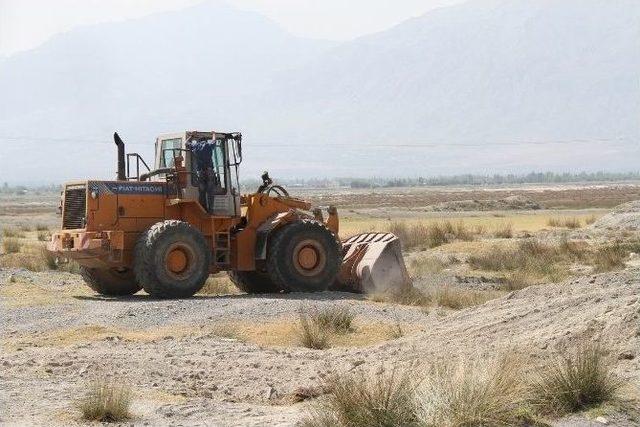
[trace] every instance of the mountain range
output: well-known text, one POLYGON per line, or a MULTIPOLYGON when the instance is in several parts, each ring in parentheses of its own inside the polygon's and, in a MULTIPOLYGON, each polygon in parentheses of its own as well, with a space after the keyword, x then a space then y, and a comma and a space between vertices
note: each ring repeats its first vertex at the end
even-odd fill
POLYGON ((129 146, 151 160, 155 134, 188 129, 241 130, 245 137, 245 178, 268 168, 275 177, 380 176, 398 177, 463 173, 526 172, 533 170, 635 170, 640 136, 640 2, 633 0, 474 0, 454 6, 438 9, 378 33, 339 43, 295 37, 264 17, 213 0, 185 9, 122 22, 88 26, 55 36, 40 47, 0 60, 0 138, 4 160, 0 178, 11 182, 113 177, 116 153, 109 136, 117 129, 129 146), (15 157, 25 162, 5 161, 15 157))

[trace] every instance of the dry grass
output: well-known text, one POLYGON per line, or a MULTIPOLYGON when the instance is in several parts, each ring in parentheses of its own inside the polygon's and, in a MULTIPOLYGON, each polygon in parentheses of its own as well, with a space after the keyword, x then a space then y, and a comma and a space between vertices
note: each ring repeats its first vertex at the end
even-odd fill
POLYGON ((22 243, 19 239, 11 237, 7 237, 3 239, 2 244, 5 253, 8 254, 19 253, 21 249, 23 244, 22 243))
POLYGON ((439 222, 409 224, 405 222, 393 222, 389 224, 387 228, 389 232, 395 234, 400 240, 405 249, 422 248, 433 248, 457 240, 468 241, 473 240, 476 234, 474 229, 470 228, 463 221, 437 221, 439 222))
POLYGON ((82 414, 82 418, 89 421, 110 422, 120 422, 125 421, 131 418, 130 408, 131 402, 131 392, 130 388, 124 385, 117 385, 107 381, 101 380, 91 384, 85 397, 78 402, 78 408, 82 414))
POLYGON ((418 277, 428 274, 434 274, 442 272, 445 268, 454 263, 459 262, 453 255, 448 260, 444 261, 438 258, 430 256, 421 256, 413 258, 409 263, 408 269, 411 276, 418 277))
POLYGON ((8 238, 23 238, 25 237, 25 233, 17 229, 13 228, 3 228, 2 233, 3 233, 3 237, 8 238))
POLYGON ((491 361, 466 361, 437 363, 429 369, 392 368, 375 375, 359 372, 329 376, 322 385, 327 395, 317 400, 302 425, 306 427, 334 426, 345 427, 370 426, 407 426, 442 427, 536 425, 535 419, 529 414, 527 396, 527 385, 521 363, 514 357, 499 357, 491 361))
POLYGON ((516 245, 507 247, 501 246, 494 246, 482 253, 470 256, 467 260, 473 269, 498 272, 507 272, 504 290, 516 290, 533 284, 542 283, 546 281, 557 282, 567 277, 567 264, 585 259, 589 251, 586 244, 568 241, 564 241, 555 245, 544 244, 536 240, 528 239, 520 242, 516 245))
POLYGON ((32 230, 32 228, 27 224, 20 224, 19 227, 21 231, 26 232, 31 232, 32 230))
POLYGON ((348 306, 335 304, 320 309, 316 307, 310 308, 306 306, 302 305, 299 310, 299 318, 298 339, 303 346, 314 349, 324 349, 330 347, 330 339, 333 334, 345 334, 354 331, 353 321, 356 315, 348 306))
POLYGON ((449 308, 456 310, 483 304, 488 301, 501 296, 503 293, 492 291, 482 291, 446 286, 438 286, 429 289, 426 293, 427 299, 434 305, 449 308))
MULTIPOLYGON (((551 227, 559 227, 573 229, 581 228, 582 224, 580 218, 576 217, 562 217, 560 218, 556 217, 552 217, 547 220, 547 225, 551 227)), ((589 217, 588 216, 587 221, 591 218, 594 218, 592 222, 595 222, 595 218, 593 215, 589 217)))
MULTIPOLYGON (((429 215, 423 217, 407 219, 390 217, 390 219, 378 218, 362 215, 352 216, 346 215, 341 217, 340 228, 341 236, 349 236, 357 233, 389 230, 390 223, 399 221, 410 227, 414 225, 421 224, 427 227, 434 223, 446 221, 461 222, 475 234, 491 236, 496 228, 500 228, 504 224, 512 224, 514 235, 525 231, 532 233, 549 227, 547 223, 550 218, 558 217, 562 214, 556 212, 538 211, 531 213, 524 213, 520 211, 509 211, 498 214, 489 212, 483 213, 453 213, 445 212, 436 217, 429 215)), ((599 212, 587 211, 589 212, 572 211, 563 215, 580 218, 583 223, 587 217, 594 216, 601 217, 605 212, 604 210, 599 212)))
POLYGON ((352 332, 354 329, 353 322, 356 315, 347 305, 335 304, 321 309, 315 308, 309 310, 309 318, 318 328, 336 333, 343 333, 352 332))
POLYGON ((434 286, 422 291, 412 287, 400 292, 374 294, 369 296, 371 301, 394 303, 405 305, 418 306, 426 308, 434 306, 444 307, 457 310, 485 303, 490 300, 504 295, 500 292, 494 291, 482 291, 446 286, 434 286))
POLYGON ((503 290, 517 290, 531 285, 549 282, 560 282, 569 276, 569 266, 574 263, 581 263, 593 266, 595 272, 606 272, 623 268, 630 252, 638 251, 638 243, 631 242, 623 243, 616 243, 604 246, 594 247, 585 242, 565 240, 557 244, 545 244, 535 240, 529 239, 519 242, 517 246, 506 247, 497 245, 479 254, 471 255, 468 259, 469 264, 472 268, 480 270, 504 273, 503 290))
POLYGON ((392 369, 375 375, 370 375, 360 372, 341 375, 335 374, 327 378, 322 385, 327 394, 311 412, 309 416, 300 425, 306 427, 318 427, 335 426, 352 427, 361 426, 374 427, 397 426, 417 426, 418 422, 415 402, 415 390, 417 385, 414 379, 414 373, 409 370, 392 369))
POLYGON ((388 327, 388 334, 390 339, 397 339, 401 338, 405 335, 405 331, 403 326, 397 316, 396 315, 394 323, 388 327))
POLYGON ((496 226, 493 232, 493 236, 497 238, 512 238, 514 234, 513 228, 513 224, 510 222, 506 222, 496 226))
POLYGON ((619 243, 611 245, 600 247, 594 251, 591 257, 591 262, 594 267, 594 272, 606 272, 624 268, 625 262, 629 255, 629 249, 619 243))
POLYGON ((318 350, 325 349, 330 347, 329 338, 329 331, 322 328, 312 320, 307 312, 301 309, 299 315, 299 324, 298 337, 301 345, 308 348, 318 350))
POLYGON ((38 223, 35 227, 36 231, 49 231, 49 227, 45 224, 38 223))
POLYGON ((526 398, 526 386, 523 380, 521 365, 516 358, 502 357, 492 361, 461 361, 457 363, 447 363, 435 364, 418 390, 417 411, 421 426, 481 426, 522 425, 521 419, 526 398))
POLYGON ((584 218, 585 222, 586 225, 590 225, 596 222, 598 218, 598 216, 596 215, 590 215, 584 218))
POLYGON ((367 298, 372 301, 378 302, 392 303, 413 306, 429 306, 431 302, 428 298, 426 294, 413 287, 410 287, 397 292, 392 292, 378 293, 367 295, 367 298))
POLYGON ((544 413, 562 414, 579 411, 615 399, 618 392, 623 385, 622 381, 613 374, 605 358, 602 348, 595 344, 585 344, 566 357, 557 359, 544 369, 538 370, 533 385, 534 402, 544 413))
MULTIPOLYGON (((24 269, 37 272, 51 270, 61 271, 78 274, 79 272, 79 266, 76 262, 71 260, 67 262, 59 262, 53 254, 47 251, 45 247, 41 244, 27 244, 14 238, 18 242, 19 248, 16 252, 9 252, 5 250, 6 254, 0 258, 0 267, 7 268, 24 268, 24 269)), ((3 246, 4 244, 12 239, 3 239, 3 246)))
POLYGON ((37 237, 38 241, 46 242, 50 240, 51 238, 51 233, 48 231, 38 231, 37 233, 37 237))

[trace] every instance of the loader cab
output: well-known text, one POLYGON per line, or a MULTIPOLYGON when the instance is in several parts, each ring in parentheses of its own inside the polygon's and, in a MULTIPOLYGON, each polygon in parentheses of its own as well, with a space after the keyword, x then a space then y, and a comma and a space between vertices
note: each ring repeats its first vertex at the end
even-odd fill
MULTIPOLYGON (((206 211, 215 216, 236 217, 241 216, 238 168, 241 161, 241 134, 237 133, 203 132, 192 131, 180 133, 160 135, 156 140, 155 149, 155 169, 159 171, 173 169, 181 157, 186 177, 180 192, 180 197, 187 199, 197 200, 206 211)), ((169 173, 159 173, 154 178, 158 180, 166 180, 169 173)))

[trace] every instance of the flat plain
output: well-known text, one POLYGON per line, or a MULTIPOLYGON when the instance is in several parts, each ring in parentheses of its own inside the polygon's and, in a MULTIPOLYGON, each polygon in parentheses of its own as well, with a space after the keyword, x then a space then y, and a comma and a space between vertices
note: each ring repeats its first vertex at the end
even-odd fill
POLYGON ((597 343, 609 371, 623 383, 614 400, 563 413, 537 412, 529 417, 542 425, 575 426, 602 425, 639 425, 638 402, 640 379, 640 260, 640 203, 640 183, 622 183, 508 186, 491 188, 453 187, 350 189, 293 189, 293 194, 320 206, 337 205, 341 220, 340 238, 366 231, 392 231, 400 237, 415 291, 410 295, 363 295, 335 292, 307 294, 245 295, 236 290, 223 273, 211 277, 201 294, 185 300, 154 300, 142 292, 126 299, 97 296, 86 286, 72 265, 58 266, 48 261, 41 250, 49 232, 56 229, 61 219, 57 215, 58 193, 0 194, 0 223, 3 231, 0 255, 1 353, 0 422, 4 425, 84 425, 79 403, 96 381, 124 384, 131 392, 130 423, 142 425, 297 425, 308 421, 331 393, 326 384, 332 376, 375 375, 396 370, 419 377, 444 363, 485 363, 502 356, 521 361, 523 375, 534 374, 552 360, 566 358, 586 344, 597 343), (326 333, 324 348, 313 349, 305 342, 301 317, 333 311, 347 312, 350 322, 344 329, 326 333))

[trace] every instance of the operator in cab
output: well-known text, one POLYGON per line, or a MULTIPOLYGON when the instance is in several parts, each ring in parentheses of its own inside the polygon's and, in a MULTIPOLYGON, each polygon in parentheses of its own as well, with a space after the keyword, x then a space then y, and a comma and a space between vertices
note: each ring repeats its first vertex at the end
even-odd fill
POLYGON ((215 171, 213 163, 213 158, 214 142, 206 139, 189 141, 187 147, 191 150, 192 156, 192 161, 195 166, 195 171, 197 179, 199 192, 199 203, 209 212, 213 211, 214 203, 214 196, 222 187, 220 180, 215 171))

